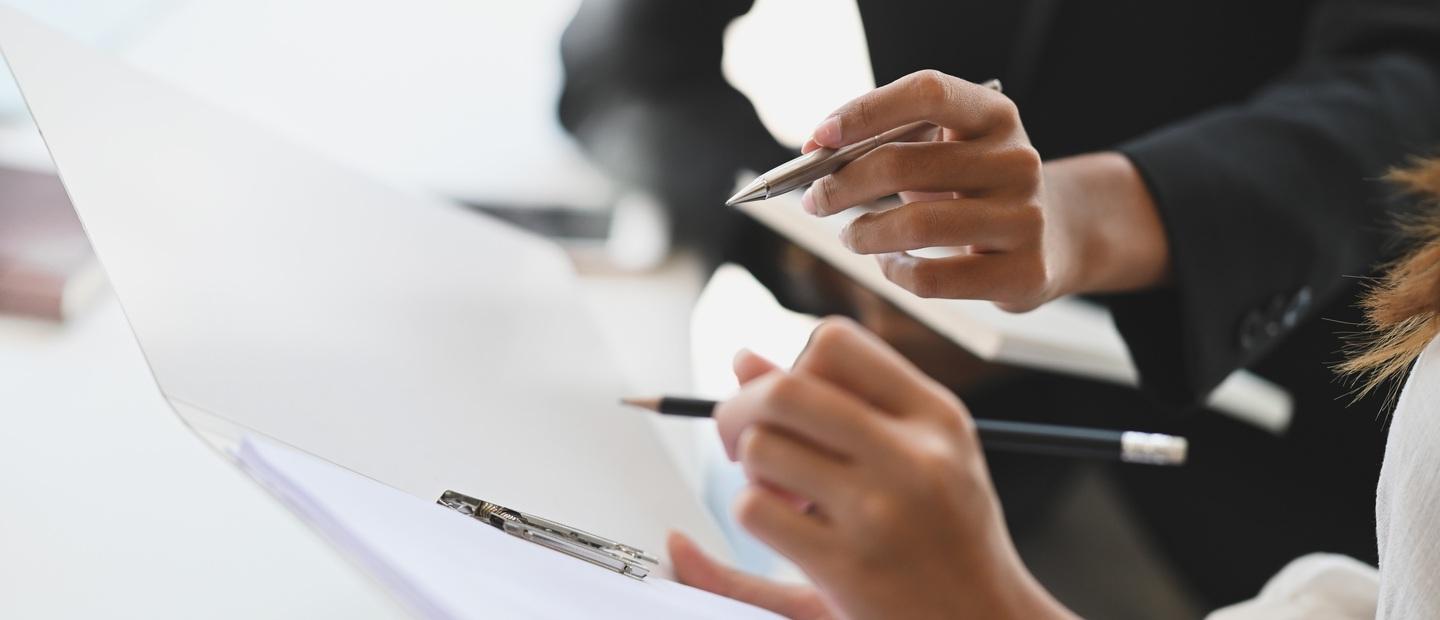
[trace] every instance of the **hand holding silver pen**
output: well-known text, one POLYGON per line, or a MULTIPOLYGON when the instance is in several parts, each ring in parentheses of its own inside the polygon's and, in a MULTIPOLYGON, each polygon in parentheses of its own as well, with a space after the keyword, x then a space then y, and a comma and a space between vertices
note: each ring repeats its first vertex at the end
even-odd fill
MULTIPOLYGON (((914 140, 935 129, 935 125, 926 121, 917 121, 890 130, 865 140, 838 149, 828 148, 819 148, 783 164, 759 176, 729 199, 725 205, 731 206, 775 197, 812 183, 886 143, 914 140)), ((991 79, 981 85, 1001 93, 1002 87, 999 80, 991 79)))
POLYGON ((1045 162, 1030 142, 1017 104, 998 91, 999 83, 976 84, 935 71, 920 71, 864 94, 840 107, 815 129, 804 156, 762 176, 732 201, 736 203, 776 195, 811 183, 799 201, 807 212, 821 218, 897 194, 903 203, 900 207, 866 213, 849 222, 839 238, 854 253, 875 255, 882 272, 891 281, 920 297, 987 300, 1008 311, 1024 312, 1056 298, 1071 294, 1139 290, 1164 284, 1169 272, 1169 245, 1153 198, 1130 159, 1117 151, 1097 152, 1045 162), (918 134, 927 124, 941 130, 934 140, 918 134), (917 251, 944 247, 946 257, 917 251))

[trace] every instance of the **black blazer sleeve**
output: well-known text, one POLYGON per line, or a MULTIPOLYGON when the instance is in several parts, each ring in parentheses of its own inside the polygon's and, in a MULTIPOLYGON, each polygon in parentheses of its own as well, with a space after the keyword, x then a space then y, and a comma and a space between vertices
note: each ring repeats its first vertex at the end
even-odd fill
POLYGON ((1298 324, 1347 290, 1346 276, 1365 276, 1382 257, 1387 221, 1387 191, 1379 178, 1389 168, 1440 144, 1440 1, 1351 0, 1323 3, 1310 15, 1304 59, 1291 72, 1240 104, 1214 110, 1141 137, 1119 148, 1134 162, 1158 205, 1172 252, 1173 284, 1161 291, 1112 298, 1114 318, 1140 371, 1142 389, 1176 408, 1194 406, 1231 371, 1255 362, 1298 324))

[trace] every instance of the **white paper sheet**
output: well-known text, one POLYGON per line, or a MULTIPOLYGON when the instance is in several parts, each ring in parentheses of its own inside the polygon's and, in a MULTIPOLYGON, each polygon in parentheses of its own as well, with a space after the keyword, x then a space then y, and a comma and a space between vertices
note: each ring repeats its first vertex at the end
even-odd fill
POLYGON ((367 479, 300 452, 250 437, 237 454, 242 465, 337 545, 345 548, 419 615, 430 618, 582 618, 632 620, 639 618, 770 619, 778 617, 763 610, 652 575, 643 580, 632 579, 508 535, 486 524, 367 479))

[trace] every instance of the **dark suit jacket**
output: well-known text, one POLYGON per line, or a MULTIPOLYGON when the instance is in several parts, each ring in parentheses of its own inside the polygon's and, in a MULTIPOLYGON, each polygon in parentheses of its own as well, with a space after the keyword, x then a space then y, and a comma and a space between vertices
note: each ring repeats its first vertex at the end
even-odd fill
MULTIPOLYGON (((1406 157, 1440 145, 1440 2, 1395 0, 979 1, 860 0, 877 84, 889 82, 917 69, 931 68, 976 81, 999 76, 1018 105, 1035 146, 1048 158, 1118 148, 1137 164, 1161 210, 1174 260, 1174 285, 1158 292, 1114 299, 1111 304, 1149 392, 1172 404, 1194 404, 1232 370, 1260 361, 1297 326, 1351 301, 1354 284, 1345 277, 1365 275, 1383 255, 1387 194, 1378 178, 1406 157)), ((608 165, 636 183, 658 187, 671 203, 703 202, 687 213, 712 212, 742 164, 758 170, 787 156, 762 129, 748 103, 725 83, 719 72, 722 30, 730 20, 748 10, 752 0, 630 0, 585 3, 564 39, 567 82, 561 105, 562 120, 608 165)))

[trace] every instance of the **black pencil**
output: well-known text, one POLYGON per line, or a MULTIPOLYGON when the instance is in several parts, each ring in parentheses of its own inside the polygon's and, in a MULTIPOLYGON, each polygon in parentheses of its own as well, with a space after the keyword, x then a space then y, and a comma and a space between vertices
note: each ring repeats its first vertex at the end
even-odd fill
MULTIPOLYGON (((1064 457, 1111 459, 1132 463, 1155 465, 1182 465, 1187 458, 1188 444, 1185 438, 1164 434, 997 420, 974 419, 983 446, 987 449, 1064 457)), ((717 402, 709 400, 665 396, 659 397, 621 399, 624 404, 668 415, 704 418, 711 417, 717 402)))

